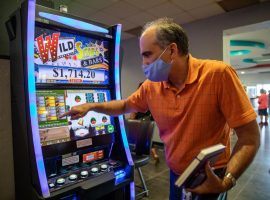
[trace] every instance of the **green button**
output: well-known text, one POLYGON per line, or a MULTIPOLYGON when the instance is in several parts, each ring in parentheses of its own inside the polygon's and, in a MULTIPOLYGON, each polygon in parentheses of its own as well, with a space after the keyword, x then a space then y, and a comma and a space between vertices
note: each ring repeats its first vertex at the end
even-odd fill
POLYGON ((108 125, 108 128, 107 129, 109 133, 115 132, 114 131, 114 126, 112 125, 108 125))

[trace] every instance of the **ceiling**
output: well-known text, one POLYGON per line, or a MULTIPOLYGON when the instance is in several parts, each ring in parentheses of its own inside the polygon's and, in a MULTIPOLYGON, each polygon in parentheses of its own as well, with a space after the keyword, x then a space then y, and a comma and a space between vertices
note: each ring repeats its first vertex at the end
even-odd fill
MULTIPOLYGON (((123 31, 121 39, 124 40, 140 36, 139 35, 142 27, 146 22, 162 17, 166 17, 173 18, 176 23, 181 24, 189 23, 198 20, 221 14, 245 7, 260 3, 268 0, 188 0, 60 0, 56 1, 52 0, 37 0, 38 3, 45 4, 47 7, 49 2, 53 8, 58 9, 60 5, 66 5, 68 8, 68 13, 109 25, 118 24, 118 23, 122 24, 123 31)), ((269 30, 264 31, 260 30, 231 35, 231 40, 241 40, 256 41, 265 43, 265 48, 246 47, 245 49, 250 51, 249 54, 242 56, 231 56, 230 59, 231 64, 240 72, 244 70, 249 73, 270 71, 270 61, 257 63, 249 63, 243 62, 243 59, 247 58, 251 59, 261 57, 270 53, 269 30)), ((229 50, 239 50, 244 49, 241 47, 234 46, 229 50)))
MULTIPOLYGON (((106 24, 111 25, 119 23, 123 25, 123 33, 122 38, 123 40, 138 36, 141 30, 141 27, 147 22, 160 17, 168 17, 173 18, 176 23, 183 24, 227 12, 244 7, 256 4, 268 0, 191 0, 59 0, 53 2, 55 9, 59 9, 59 5, 63 4, 68 6, 68 12, 74 15, 76 15, 106 24)), ((39 0, 44 2, 53 0, 39 0)))
POLYGON ((258 25, 254 24, 255 25, 249 25, 249 27, 254 27, 252 31, 247 31, 237 34, 233 34, 229 36, 229 41, 238 41, 242 42, 243 40, 247 44, 230 45, 230 52, 237 52, 236 56, 231 53, 229 58, 230 60, 230 64, 236 68, 238 72, 243 74, 246 73, 261 73, 270 72, 270 36, 269 38, 270 32, 270 21, 266 21, 268 22, 263 22, 264 26, 263 28, 258 28, 258 25))

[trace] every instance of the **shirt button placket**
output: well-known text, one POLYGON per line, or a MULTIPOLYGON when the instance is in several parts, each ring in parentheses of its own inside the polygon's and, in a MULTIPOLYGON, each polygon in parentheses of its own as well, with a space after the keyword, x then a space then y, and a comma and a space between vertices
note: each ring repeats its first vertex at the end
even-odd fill
POLYGON ((181 106, 180 99, 180 94, 177 94, 175 99, 176 105, 175 103, 176 109, 177 110, 179 110, 181 106))

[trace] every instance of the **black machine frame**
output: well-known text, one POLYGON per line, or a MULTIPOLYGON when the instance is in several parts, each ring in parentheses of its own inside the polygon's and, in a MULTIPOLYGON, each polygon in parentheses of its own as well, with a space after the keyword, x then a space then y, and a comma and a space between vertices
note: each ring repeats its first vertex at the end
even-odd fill
MULTIPOLYGON (((134 196, 133 185, 134 167, 132 161, 130 162, 128 145, 125 144, 126 137, 123 139, 123 133, 118 116, 114 118, 116 128, 114 138, 110 135, 106 135, 93 138, 95 147, 113 141, 111 155, 116 160, 122 162, 127 174, 126 178, 118 184, 115 183, 115 175, 113 171, 77 183, 49 193, 49 195, 44 197, 42 193, 42 187, 38 174, 38 164, 36 159, 31 125, 30 106, 31 102, 28 96, 28 77, 27 72, 28 68, 27 57, 27 28, 28 23, 27 19, 30 1, 22 3, 21 8, 12 14, 6 25, 10 40, 11 74, 12 118, 14 157, 16 199, 75 199, 78 197, 80 199, 132 199, 134 196)), ((84 30, 80 30, 80 34, 97 38, 101 38, 110 41, 110 63, 114 63, 115 45, 115 41, 116 26, 109 27, 99 23, 84 19, 41 6, 35 5, 36 16, 38 12, 42 11, 76 19, 103 27, 109 30, 109 34, 103 34, 84 30)), ((111 99, 116 99, 115 87, 114 64, 109 67, 109 80, 110 84, 106 85, 66 84, 36 84, 36 90, 54 90, 56 86, 58 89, 110 89, 111 99)), ((35 22, 39 26, 58 28, 65 31, 73 33, 78 32, 78 29, 74 28, 55 22, 36 17, 35 22)), ((61 154, 67 153, 75 150, 74 143, 70 142, 63 145, 61 154)), ((52 146, 42 148, 44 156, 52 156, 58 151, 52 146)))

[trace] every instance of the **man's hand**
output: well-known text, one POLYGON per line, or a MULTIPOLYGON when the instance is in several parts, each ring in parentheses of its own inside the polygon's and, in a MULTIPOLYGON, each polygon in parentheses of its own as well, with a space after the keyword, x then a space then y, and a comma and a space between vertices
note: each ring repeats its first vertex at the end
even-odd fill
POLYGON ((70 116, 72 121, 73 120, 78 119, 85 116, 90 109, 90 105, 92 104, 86 103, 76 106, 74 106, 70 109, 71 110, 67 112, 60 116, 59 117, 61 118, 66 116, 70 116))
POLYGON ((200 194, 220 193, 224 192, 230 189, 232 186, 218 177, 213 171, 208 162, 205 166, 205 172, 207 177, 205 181, 200 185, 195 188, 192 189, 188 188, 186 190, 193 193, 200 194))

